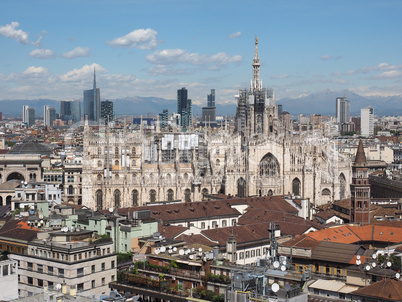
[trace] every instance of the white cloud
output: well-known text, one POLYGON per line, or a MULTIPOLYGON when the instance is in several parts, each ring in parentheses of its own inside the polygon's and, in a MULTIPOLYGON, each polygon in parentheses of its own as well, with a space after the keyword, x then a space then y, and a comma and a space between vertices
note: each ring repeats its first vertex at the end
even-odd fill
POLYGON ((292 75, 288 74, 283 74, 279 75, 275 75, 270 78, 272 79, 285 79, 290 77, 292 75))
POLYGON ((13 39, 22 44, 28 44, 29 42, 29 37, 28 33, 25 32, 20 29, 16 29, 21 25, 17 22, 13 22, 10 24, 8 24, 4 26, 0 26, 0 36, 3 36, 8 38, 13 39))
POLYGON ((229 37, 230 39, 239 38, 241 37, 242 33, 240 32, 236 32, 229 35, 229 37))
POLYGON ((349 90, 353 92, 362 96, 386 96, 401 95, 402 93, 402 86, 398 85, 389 85, 387 86, 382 87, 370 86, 358 86, 349 88, 349 90))
POLYGON ((48 49, 35 49, 29 53, 29 56, 42 59, 52 59, 56 57, 56 55, 52 50, 48 49))
POLYGON ((114 47, 120 47, 124 48, 127 47, 131 48, 148 49, 153 49, 158 45, 157 36, 157 32, 150 28, 146 29, 137 29, 122 37, 116 38, 110 41, 106 43, 114 47))
POLYGON ((92 77, 95 68, 97 74, 100 73, 105 73, 108 71, 107 70, 98 64, 94 63, 90 65, 87 65, 87 64, 82 67, 78 69, 74 69, 60 76, 60 80, 65 81, 63 82, 68 82, 85 81, 92 77))
POLYGON ((391 71, 386 71, 372 77, 374 79, 390 79, 401 78, 402 76, 402 71, 400 70, 389 70, 391 71))
POLYGON ((332 57, 327 54, 324 55, 320 56, 320 59, 323 60, 330 60, 331 58, 332 57))
POLYGON ((61 55, 61 57, 69 59, 80 57, 86 57, 90 56, 91 50, 89 47, 76 47, 76 48, 70 51, 66 52, 61 55))
POLYGON ((49 74, 49 72, 47 68, 41 67, 30 66, 21 74, 26 75, 30 75, 28 76, 37 75, 45 75, 49 74))
POLYGON ((239 55, 235 55, 231 56, 224 52, 220 52, 216 54, 212 55, 201 55, 197 53, 191 53, 186 50, 180 49, 165 49, 163 50, 158 50, 153 53, 146 56, 146 60, 152 64, 163 65, 187 64, 192 65, 202 65, 206 64, 225 65, 229 63, 239 62, 243 58, 239 55))
POLYGON ((352 75, 360 73, 367 73, 377 71, 382 71, 397 70, 401 70, 402 68, 402 64, 398 65, 391 65, 385 62, 383 63, 381 63, 375 66, 366 66, 358 69, 352 70, 347 71, 346 74, 348 75, 352 75))

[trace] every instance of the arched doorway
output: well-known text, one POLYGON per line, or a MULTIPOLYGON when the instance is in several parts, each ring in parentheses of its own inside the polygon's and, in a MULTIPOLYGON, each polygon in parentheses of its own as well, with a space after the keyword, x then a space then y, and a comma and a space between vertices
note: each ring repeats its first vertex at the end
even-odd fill
POLYGON ((12 196, 10 195, 6 197, 6 205, 11 205, 12 196))
POLYGON ((273 191, 271 190, 268 191, 268 196, 273 196, 273 191))
POLYGON ((167 192, 167 198, 169 202, 172 201, 173 201, 174 197, 174 193, 172 189, 169 189, 167 192))
POLYGON ((296 196, 300 196, 301 190, 300 191, 301 184, 300 180, 297 178, 295 178, 292 182, 292 193, 296 196))
POLYGON ((246 181, 242 177, 238 179, 237 185, 237 189, 238 193, 237 192, 238 197, 240 197, 242 198, 246 196, 246 181))
POLYGON ((69 195, 73 195, 74 193, 74 189, 72 185, 71 184, 68 188, 68 193, 69 195))
POLYGON ((138 206, 138 192, 137 190, 133 190, 132 193, 132 205, 134 206, 138 206))
POLYGON ((12 172, 14 173, 9 174, 7 178, 7 182, 8 181, 16 179, 15 180, 25 181, 25 179, 23 175, 21 173, 17 172, 12 172))
POLYGON ((102 198, 103 200, 102 192, 101 190, 97 190, 96 193, 96 205, 98 210, 104 209, 103 208, 103 202, 102 198))
POLYGON ((115 208, 120 208, 121 200, 121 194, 120 190, 115 190, 114 193, 114 202, 115 208))

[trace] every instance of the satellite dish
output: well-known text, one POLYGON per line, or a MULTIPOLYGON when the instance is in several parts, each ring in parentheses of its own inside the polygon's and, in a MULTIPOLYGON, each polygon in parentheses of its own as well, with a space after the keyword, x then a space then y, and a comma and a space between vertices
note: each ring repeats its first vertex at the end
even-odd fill
POLYGON ((356 264, 359 265, 361 264, 361 260, 356 260, 356 264))
POLYGON ((376 267, 376 263, 374 261, 372 264, 373 269, 374 268, 376 267))
POLYGON ((284 265, 281 266, 281 271, 284 271, 282 272, 286 271, 286 266, 284 265))
POLYGON ((361 256, 360 258, 360 255, 357 255, 357 259, 360 260, 361 256))
POLYGON ((277 283, 273 283, 271 287, 272 291, 276 293, 277 292, 278 292, 280 287, 279 286, 277 283))
POLYGON ((201 247, 197 250, 200 252, 202 252, 202 248, 201 247))
POLYGON ((387 267, 391 267, 392 265, 392 264, 389 260, 387 263, 387 267))
POLYGON ((396 273, 395 276, 398 280, 399 279, 401 275, 399 274, 401 273, 396 273))
POLYGON ((194 255, 190 254, 192 255, 189 255, 189 258, 192 259, 194 258, 194 255))
POLYGON ((193 253, 195 250, 194 246, 191 250, 193 253))
POLYGON ((183 256, 185 253, 183 249, 180 249, 179 251, 179 255, 183 256))
POLYGON ((280 264, 278 261, 275 261, 273 264, 274 268, 279 268, 280 264))
POLYGON ((173 247, 173 251, 176 252, 177 251, 177 247, 173 247))
POLYGON ((160 249, 160 250, 162 253, 166 251, 166 247, 162 246, 160 249))
POLYGON ((171 250, 170 248, 168 251, 169 254, 172 254, 173 252, 172 248, 171 250))
POLYGON ((172 246, 170 244, 169 249, 172 249, 172 246))
POLYGON ((366 265, 365 269, 368 271, 369 271, 371 267, 369 266, 371 265, 366 265))
POLYGON ((109 212, 112 213, 113 212, 113 208, 109 208, 109 212))
POLYGON ((56 283, 56 289, 59 290, 60 290, 62 286, 60 286, 62 285, 58 283, 57 285, 56 283))
POLYGON ((188 254, 191 252, 190 248, 189 250, 188 248, 185 253, 188 254))
POLYGON ((155 249, 155 253, 157 256, 160 252, 159 249, 155 249))
POLYGON ((377 254, 375 252, 372 256, 373 259, 376 259, 377 258, 377 254))
POLYGON ((285 266, 286 266, 287 262, 286 260, 283 260, 282 264, 285 266))

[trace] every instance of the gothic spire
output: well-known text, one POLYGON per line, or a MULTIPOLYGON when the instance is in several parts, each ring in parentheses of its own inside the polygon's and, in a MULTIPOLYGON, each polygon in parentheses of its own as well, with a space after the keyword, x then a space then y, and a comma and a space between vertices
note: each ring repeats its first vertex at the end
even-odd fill
POLYGON ((260 61, 258 55, 258 38, 256 35, 255 40, 255 54, 252 65, 253 67, 253 85, 252 89, 253 91, 258 90, 260 90, 260 81, 259 77, 260 61))

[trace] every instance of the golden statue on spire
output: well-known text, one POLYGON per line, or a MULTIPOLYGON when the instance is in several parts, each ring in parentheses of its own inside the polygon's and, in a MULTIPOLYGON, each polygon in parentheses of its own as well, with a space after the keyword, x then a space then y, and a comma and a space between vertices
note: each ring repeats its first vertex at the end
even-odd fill
POLYGON ((257 46, 258 42, 258 38, 256 34, 255 36, 255 43, 257 46))

